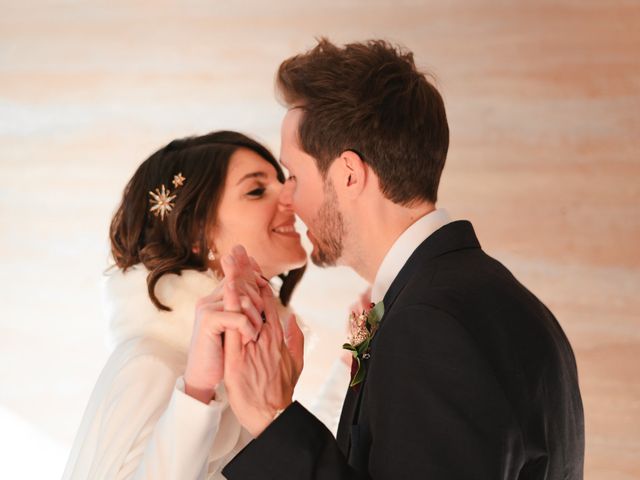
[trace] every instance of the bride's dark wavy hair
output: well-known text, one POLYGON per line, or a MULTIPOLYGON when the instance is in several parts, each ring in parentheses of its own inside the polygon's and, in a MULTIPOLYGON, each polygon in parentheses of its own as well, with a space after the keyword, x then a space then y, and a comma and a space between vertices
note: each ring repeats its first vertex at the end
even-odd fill
MULTIPOLYGON (((207 226, 215 224, 219 203, 221 199, 231 156, 240 148, 251 149, 276 169, 278 180, 283 184, 286 178, 279 164, 267 148, 245 135, 231 131, 217 131, 206 135, 175 140, 154 153, 139 166, 124 190, 122 200, 111 221, 110 230, 111 252, 116 266, 124 271, 141 262, 150 272, 147 278, 148 293, 155 306, 160 310, 171 311, 169 307, 161 303, 155 295, 155 286, 163 274, 172 273, 180 275, 182 270, 190 269, 200 271, 207 271, 207 226), (174 208, 164 220, 150 212, 150 192, 163 185, 173 191, 172 179, 180 172, 186 179, 183 186, 177 188, 174 208)), ((282 281, 279 296, 283 306, 288 304, 295 287, 302 277, 306 266, 280 275, 282 281)))

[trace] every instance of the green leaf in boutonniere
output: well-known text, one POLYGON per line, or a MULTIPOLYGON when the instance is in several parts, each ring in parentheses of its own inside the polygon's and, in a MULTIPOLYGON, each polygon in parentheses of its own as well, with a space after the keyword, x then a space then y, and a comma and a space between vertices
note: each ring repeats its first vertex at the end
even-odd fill
POLYGON ((370 342, 377 331, 384 312, 384 306, 382 301, 375 304, 371 304, 370 309, 359 314, 352 312, 349 318, 350 333, 348 338, 349 342, 344 344, 343 348, 350 351, 353 356, 356 369, 351 381, 350 386, 352 387, 362 382, 365 374, 364 368, 362 368, 362 360, 370 358, 370 342))

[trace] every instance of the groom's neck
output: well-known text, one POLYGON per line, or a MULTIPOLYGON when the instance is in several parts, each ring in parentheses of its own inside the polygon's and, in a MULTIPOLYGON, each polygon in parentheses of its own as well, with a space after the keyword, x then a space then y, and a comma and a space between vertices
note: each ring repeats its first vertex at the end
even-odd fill
POLYGON ((398 205, 385 199, 382 201, 369 204, 364 206, 361 212, 357 212, 348 223, 347 241, 345 245, 347 252, 345 259, 347 264, 369 283, 373 284, 375 277, 384 258, 395 242, 410 226, 425 215, 436 209, 434 204, 425 202, 409 207, 398 205))

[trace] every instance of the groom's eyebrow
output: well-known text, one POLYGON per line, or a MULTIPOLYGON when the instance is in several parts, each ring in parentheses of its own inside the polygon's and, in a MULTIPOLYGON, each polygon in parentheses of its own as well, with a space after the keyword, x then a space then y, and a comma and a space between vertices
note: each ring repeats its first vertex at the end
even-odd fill
POLYGON ((268 175, 264 172, 259 171, 257 172, 253 172, 245 175, 238 181, 236 185, 238 185, 244 181, 245 180, 252 178, 266 178, 267 176, 268 175))

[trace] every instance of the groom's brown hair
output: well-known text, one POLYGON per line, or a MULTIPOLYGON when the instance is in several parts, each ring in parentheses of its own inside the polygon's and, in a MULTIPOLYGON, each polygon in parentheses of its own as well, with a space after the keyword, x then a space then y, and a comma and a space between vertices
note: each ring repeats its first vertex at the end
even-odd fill
POLYGON ((358 153, 379 177, 382 193, 395 203, 406 204, 421 200, 436 201, 438 186, 448 150, 449 132, 443 100, 438 91, 416 67, 412 53, 382 40, 375 40, 338 47, 322 37, 313 49, 285 60, 280 66, 277 75, 277 88, 288 106, 302 108, 304 112, 299 127, 298 137, 302 149, 315 158, 319 171, 325 175, 334 159, 347 149, 358 153))

